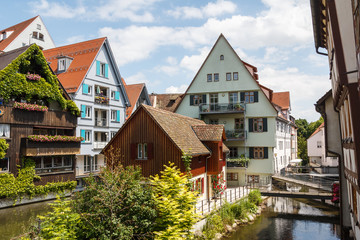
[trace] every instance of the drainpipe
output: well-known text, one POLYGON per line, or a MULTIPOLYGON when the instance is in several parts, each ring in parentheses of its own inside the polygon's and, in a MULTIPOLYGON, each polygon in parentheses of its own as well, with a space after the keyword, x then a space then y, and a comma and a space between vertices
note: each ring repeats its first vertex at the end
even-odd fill
POLYGON ((209 187, 210 185, 208 180, 207 169, 207 160, 212 156, 210 151, 210 154, 207 158, 206 156, 205 163, 206 176, 207 188, 207 198, 208 202, 210 198, 210 187, 209 187))

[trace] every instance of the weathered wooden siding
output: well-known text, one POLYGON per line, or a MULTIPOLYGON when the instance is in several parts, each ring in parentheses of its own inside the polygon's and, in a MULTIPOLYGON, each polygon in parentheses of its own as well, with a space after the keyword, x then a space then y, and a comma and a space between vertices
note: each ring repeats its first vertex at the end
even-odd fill
POLYGON ((219 161, 220 158, 221 160, 223 156, 222 151, 222 143, 220 142, 212 142, 208 141, 210 142, 205 142, 205 143, 210 149, 212 153, 211 157, 208 159, 207 164, 208 164, 207 168, 208 174, 210 174, 214 175, 220 173, 219 169, 221 169, 222 163, 224 161, 219 161))
MULTIPOLYGON (((146 113, 144 109, 139 109, 126 125, 122 128, 120 132, 111 144, 115 149, 119 149, 123 157, 121 161, 124 166, 136 165, 141 167, 143 176, 148 177, 159 173, 164 169, 164 165, 168 165, 172 161, 182 172, 186 171, 181 158, 182 154, 181 152, 150 116, 146 113), (152 155, 152 159, 142 160, 136 160, 136 158, 132 152, 132 146, 135 146, 139 143, 146 143, 153 146, 152 155)), ((192 165, 193 169, 193 174, 197 175, 205 172, 204 160, 200 165, 197 160, 194 160, 192 165)), ((148 152, 152 150, 149 149, 148 152)))

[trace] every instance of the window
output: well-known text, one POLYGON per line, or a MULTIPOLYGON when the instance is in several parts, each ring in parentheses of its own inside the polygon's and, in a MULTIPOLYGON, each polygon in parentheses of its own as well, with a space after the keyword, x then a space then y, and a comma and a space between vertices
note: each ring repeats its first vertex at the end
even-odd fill
POLYGON ((244 118, 240 118, 240 119, 238 118, 236 119, 235 120, 235 124, 234 128, 237 129, 244 129, 244 118))
POLYGON ((217 119, 210 119, 209 124, 213 124, 218 125, 219 124, 219 120, 217 119))
POLYGON ((254 147, 254 158, 257 159, 263 159, 264 157, 264 148, 262 147, 254 147))
POLYGON ((33 39, 34 38, 37 38, 37 35, 38 33, 34 31, 32 34, 33 39))
POLYGON ((227 81, 231 81, 231 73, 226 73, 226 79, 227 81))
POLYGON ((91 161, 92 165, 91 167, 92 171, 97 171, 99 169, 98 166, 98 155, 95 155, 93 159, 92 157, 92 163, 91 161))
POLYGON ((46 173, 51 172, 68 171, 72 171, 73 169, 73 160, 74 156, 72 155, 68 155, 66 156, 51 156, 35 157, 34 159, 35 163, 35 167, 36 173, 46 173))
POLYGON ((9 158, 2 158, 4 159, 0 159, 0 172, 7 171, 8 171, 9 167, 9 158))
POLYGON ((39 34, 39 40, 44 40, 44 35, 40 33, 39 34))
POLYGON ((90 172, 91 158, 93 157, 86 155, 84 157, 84 172, 90 172))
POLYGON ((103 77, 108 78, 108 64, 98 61, 96 61, 96 75, 99 76, 103 77))
POLYGON ((238 80, 238 72, 234 72, 233 75, 233 80, 238 80))
POLYGON ((248 175, 248 183, 259 183, 259 175, 248 175))
POLYGON ((147 153, 148 150, 147 143, 139 143, 137 146, 137 159, 147 159, 148 155, 148 151, 147 153))
POLYGON ((224 60, 224 55, 220 55, 220 60, 224 60))
POLYGON ((91 110, 92 110, 91 106, 86 106, 85 109, 85 118, 91 118, 91 110))
POLYGON ((207 82, 212 82, 212 74, 207 74, 207 82))
POLYGON ((254 101, 254 92, 245 92, 245 102, 248 103, 253 103, 254 101))
POLYGON ((84 142, 88 142, 87 143, 91 142, 91 130, 85 130, 85 133, 84 142))
POLYGON ((253 121, 253 132, 263 132, 263 118, 254 118, 253 121))
POLYGON ((115 100, 115 91, 111 91, 111 99, 114 100, 115 100))
POLYGON ((37 29, 40 30, 41 30, 41 25, 39 24, 37 24, 37 29))
POLYGON ((0 138, 10 138, 10 125, 8 124, 0 124, 0 138))
POLYGON ((278 143, 279 147, 279 150, 283 150, 283 141, 279 141, 278 143))
POLYGON ((214 82, 218 82, 219 80, 219 73, 214 73, 214 82))
POLYGON ((238 100, 238 93, 236 92, 230 92, 229 95, 229 103, 236 103, 240 102, 238 100))
POLYGON ((115 110, 111 110, 111 121, 116 121, 117 117, 117 111, 115 110))
POLYGON ((277 131, 281 130, 280 129, 280 122, 277 121, 277 131))
POLYGON ((105 76, 105 63, 100 63, 100 76, 105 76))
POLYGON ((216 93, 214 94, 210 94, 210 106, 212 111, 213 111, 217 110, 218 100, 218 94, 216 93))
POLYGON ((202 102, 202 95, 194 95, 193 105, 197 106, 201 104, 202 102))
POLYGON ((238 173, 227 173, 227 181, 237 181, 238 179, 238 173))
POLYGON ((230 152, 229 155, 230 158, 237 158, 238 156, 238 148, 236 147, 229 147, 230 152))
POLYGON ((118 132, 111 132, 111 135, 110 135, 112 139, 116 134, 118 132))
POLYGON ((317 148, 322 148, 322 142, 321 141, 317 141, 317 148))
POLYGON ((58 71, 65 71, 66 63, 66 59, 59 59, 58 62, 58 71))

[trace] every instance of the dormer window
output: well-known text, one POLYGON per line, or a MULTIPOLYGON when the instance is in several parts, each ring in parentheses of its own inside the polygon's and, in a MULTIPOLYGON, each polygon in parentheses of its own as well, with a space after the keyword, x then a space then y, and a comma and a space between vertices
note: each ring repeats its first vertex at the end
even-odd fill
POLYGON ((6 39, 7 35, 6 32, 3 32, 2 35, 2 39, 0 40, 2 40, 6 39))
POLYGON ((59 56, 58 59, 58 68, 57 72, 60 73, 58 72, 63 72, 67 71, 67 70, 69 67, 73 59, 73 58, 66 56, 59 56))
POLYGON ((66 60, 64 59, 59 59, 58 62, 58 70, 61 71, 65 71, 66 65, 66 60))

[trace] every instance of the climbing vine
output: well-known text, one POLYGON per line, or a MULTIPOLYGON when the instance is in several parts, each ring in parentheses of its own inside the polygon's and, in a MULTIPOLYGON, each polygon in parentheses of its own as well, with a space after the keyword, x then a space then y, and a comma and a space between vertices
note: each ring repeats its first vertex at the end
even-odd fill
POLYGON ((5 139, 0 139, 0 159, 3 159, 5 157, 7 149, 9 148, 9 144, 7 144, 5 139))
POLYGON ((40 48, 34 44, 29 47, 25 52, 21 54, 6 67, 0 71, 0 97, 6 102, 14 98, 25 100, 28 102, 42 100, 49 103, 54 101, 58 102, 63 110, 68 109, 71 113, 76 114, 80 112, 74 103, 65 99, 62 94, 62 90, 60 90, 57 78, 50 70, 46 60, 40 48), (27 79, 28 73, 32 73, 37 76, 36 81, 27 79))

